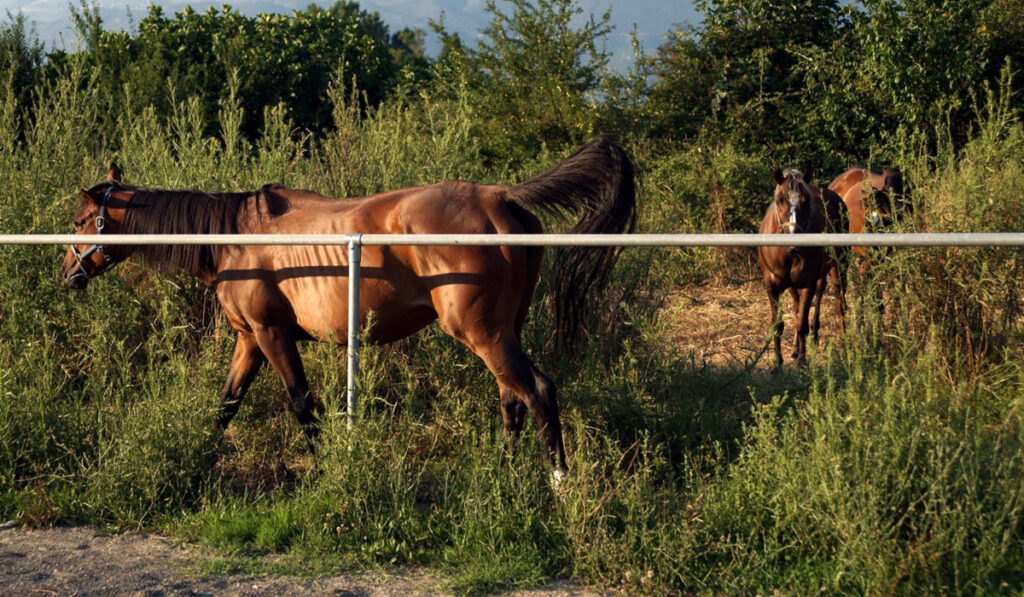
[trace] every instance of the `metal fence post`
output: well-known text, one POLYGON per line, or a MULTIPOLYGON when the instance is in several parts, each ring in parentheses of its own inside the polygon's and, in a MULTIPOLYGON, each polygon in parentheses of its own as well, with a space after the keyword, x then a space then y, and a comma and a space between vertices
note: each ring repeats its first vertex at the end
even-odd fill
POLYGON ((348 328, 347 351, 347 416, 349 429, 355 424, 358 401, 358 387, 357 382, 359 366, 358 354, 359 344, 361 261, 361 234, 349 235, 348 246, 349 265, 348 280, 348 328))

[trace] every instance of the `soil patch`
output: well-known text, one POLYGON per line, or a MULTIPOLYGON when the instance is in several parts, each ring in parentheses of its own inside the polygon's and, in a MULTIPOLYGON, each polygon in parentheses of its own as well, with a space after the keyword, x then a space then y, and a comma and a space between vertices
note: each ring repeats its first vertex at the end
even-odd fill
MULTIPOLYGON (((762 282, 758 280, 698 286, 692 286, 673 293, 668 302, 670 306, 664 312, 671 338, 677 346, 692 351, 696 362, 712 366, 722 366, 748 361, 761 355, 755 367, 760 370, 770 370, 775 364, 770 350, 764 350, 770 329, 768 297, 762 282)), ((820 337, 821 347, 839 335, 839 323, 837 318, 835 290, 830 289, 822 299, 820 337)), ((785 327, 782 344, 785 367, 791 365, 790 353, 793 349, 793 335, 796 330, 792 299, 785 293, 781 300, 785 327)))
MULTIPOLYGON (((201 550, 178 547, 162 537, 149 534, 102 535, 87 527, 56 527, 48 529, 31 530, 12 528, 0 531, 0 595, 14 597, 41 595, 75 596, 80 597, 122 595, 155 597, 184 596, 313 596, 416 597, 443 594, 437 578, 419 570, 397 575, 372 572, 328 577, 309 580, 289 577, 254 577, 243 575, 200 576, 195 572, 206 555, 201 550)), ((511 593, 518 597, 592 597, 599 593, 558 581, 547 588, 511 593)))

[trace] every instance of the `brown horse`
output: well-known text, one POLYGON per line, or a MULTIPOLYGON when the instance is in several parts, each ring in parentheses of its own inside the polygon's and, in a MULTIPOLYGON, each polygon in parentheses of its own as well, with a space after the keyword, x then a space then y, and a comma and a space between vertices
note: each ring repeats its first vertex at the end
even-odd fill
MULTIPOLYGON (((115 168, 106 180, 85 192, 74 222, 77 232, 86 234, 209 233, 469 233, 542 233, 541 223, 527 208, 563 215, 568 211, 582 211, 586 216, 571 232, 588 233, 619 233, 632 230, 635 214, 634 169, 624 150, 603 135, 586 144, 569 158, 528 181, 512 186, 452 181, 347 200, 330 199, 308 191, 269 186, 254 192, 212 194, 190 191, 155 190, 122 184, 115 168)), ((405 246, 365 246, 362 253, 361 320, 374 311, 374 324, 368 332, 371 341, 383 343, 407 337, 437 319, 443 330, 477 353, 497 380, 505 432, 514 439, 523 427, 527 409, 531 410, 559 472, 566 464, 555 386, 524 354, 520 336, 540 273, 541 247, 405 246)), ((306 340, 333 342, 347 337, 347 247, 343 246, 72 246, 64 259, 61 272, 68 287, 83 289, 91 278, 136 252, 152 264, 182 268, 213 289, 238 336, 231 367, 221 394, 220 429, 229 423, 262 364, 268 360, 284 382, 291 409, 312 442, 318 432, 317 421, 321 406, 310 391, 295 342, 306 340)), ((575 338, 587 294, 601 289, 617 257, 616 250, 568 248, 559 253, 553 285, 557 334, 562 338, 575 338)))
MULTIPOLYGON (((849 232, 855 234, 862 233, 866 227, 877 229, 897 218, 906 208, 904 182, 902 174, 899 170, 891 168, 881 171, 860 167, 853 167, 840 174, 827 187, 841 198, 849 213, 849 232)), ((862 273, 868 268, 865 247, 852 247, 853 252, 865 259, 860 268, 862 273)))
MULTIPOLYGON (((806 338, 808 331, 812 331, 814 342, 818 341, 820 322, 820 303, 827 286, 827 278, 831 274, 837 289, 837 310, 841 328, 845 331, 844 313, 845 287, 843 276, 842 252, 832 252, 820 247, 763 247, 758 247, 758 258, 771 307, 770 313, 776 366, 782 366, 781 340, 784 324, 778 312, 778 301, 782 292, 788 288, 793 299, 798 326, 796 331, 792 356, 801 367, 806 361, 806 338), (809 323, 809 315, 812 305, 815 311, 813 321, 809 323)), ((804 234, 842 231, 842 202, 835 193, 808 185, 800 171, 774 169, 776 187, 773 199, 765 214, 760 229, 761 234, 804 234)))

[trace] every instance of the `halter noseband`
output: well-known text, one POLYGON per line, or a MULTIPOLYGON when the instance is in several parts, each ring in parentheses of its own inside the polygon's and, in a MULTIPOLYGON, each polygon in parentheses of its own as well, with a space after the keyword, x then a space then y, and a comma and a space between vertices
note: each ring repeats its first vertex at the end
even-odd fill
MULTIPOLYGON (((88 280, 104 273, 120 262, 124 260, 124 257, 114 257, 107 253, 103 245, 95 243, 83 251, 79 251, 73 243, 70 247, 79 264, 79 270, 70 276, 66 282, 66 286, 70 286, 74 280, 81 278, 88 280), (105 258, 105 263, 91 274, 85 268, 84 260, 95 252, 99 252, 105 258)), ((114 185, 110 185, 101 198, 99 214, 95 219, 96 235, 102 234, 105 226, 107 211, 107 207, 114 185)))

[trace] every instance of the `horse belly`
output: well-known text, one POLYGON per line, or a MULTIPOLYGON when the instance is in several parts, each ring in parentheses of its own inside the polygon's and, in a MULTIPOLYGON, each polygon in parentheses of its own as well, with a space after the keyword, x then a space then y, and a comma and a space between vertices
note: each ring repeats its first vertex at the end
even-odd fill
POLYGON ((348 324, 347 281, 307 280, 299 282, 284 281, 279 286, 293 308, 296 324, 314 339, 325 342, 342 343, 346 341, 348 324))
MULTIPOLYGON (((387 283, 370 279, 362 282, 360 296, 360 329, 364 332, 369 313, 373 312, 369 340, 376 343, 386 343, 406 337, 423 328, 437 317, 430 304, 403 296, 387 283)), ((305 286, 310 288, 288 288, 289 284, 282 284, 282 291, 287 295, 295 310, 296 324, 313 338, 322 342, 346 343, 348 332, 348 279, 332 282, 319 281, 305 286)))

